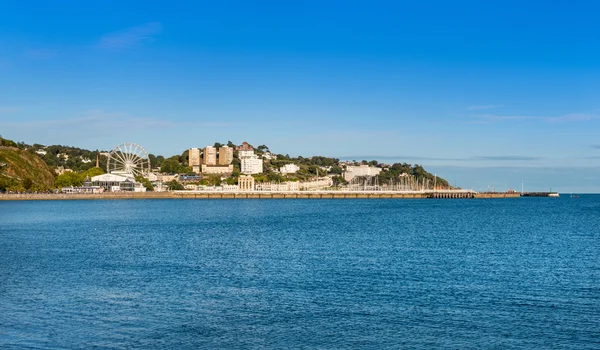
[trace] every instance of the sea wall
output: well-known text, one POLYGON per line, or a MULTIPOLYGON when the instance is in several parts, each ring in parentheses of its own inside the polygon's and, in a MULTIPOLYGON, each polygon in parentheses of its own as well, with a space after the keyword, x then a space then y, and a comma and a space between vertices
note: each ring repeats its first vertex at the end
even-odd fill
POLYGON ((104 200, 117 199, 170 199, 174 198, 179 199, 370 199, 383 198, 406 199, 439 198, 443 199, 462 198, 514 198, 519 197, 519 193, 487 193, 459 192, 451 193, 429 192, 425 193, 421 192, 408 193, 396 192, 360 192, 332 191, 312 192, 308 191, 290 192, 207 192, 175 191, 173 192, 154 192, 134 193, 128 192, 93 194, 0 194, 0 200, 73 200, 100 199, 104 200))

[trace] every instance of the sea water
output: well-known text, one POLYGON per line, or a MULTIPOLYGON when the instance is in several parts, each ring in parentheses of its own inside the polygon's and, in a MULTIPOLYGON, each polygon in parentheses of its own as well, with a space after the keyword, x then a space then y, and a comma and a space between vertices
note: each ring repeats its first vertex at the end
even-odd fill
POLYGON ((0 348, 80 348, 207 349, 296 348, 340 349, 429 348, 465 349, 470 348, 527 349, 553 348, 586 349, 600 348, 600 196, 551 198, 404 200, 397 199, 283 200, 109 200, 0 202, 0 348))

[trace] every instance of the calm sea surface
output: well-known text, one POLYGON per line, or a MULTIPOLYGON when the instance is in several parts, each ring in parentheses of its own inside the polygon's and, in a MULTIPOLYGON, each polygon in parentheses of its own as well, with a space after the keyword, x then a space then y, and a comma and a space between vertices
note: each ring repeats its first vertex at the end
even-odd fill
POLYGON ((0 202, 0 348, 128 348, 161 349, 206 348, 210 349, 289 348, 397 348, 600 349, 600 196, 583 196, 579 198, 529 198, 486 200, 134 200, 0 202))

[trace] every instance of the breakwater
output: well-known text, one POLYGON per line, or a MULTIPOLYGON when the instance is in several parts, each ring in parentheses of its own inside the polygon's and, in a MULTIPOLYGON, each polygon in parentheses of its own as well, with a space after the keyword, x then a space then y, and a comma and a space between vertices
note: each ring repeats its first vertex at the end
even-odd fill
POLYGON ((187 191, 174 191, 172 192, 145 192, 139 193, 127 192, 92 194, 0 194, 0 200, 78 200, 101 199, 105 200, 118 199, 375 199, 379 198, 394 199, 416 199, 437 198, 441 199, 500 198, 519 198, 519 193, 479 193, 472 191, 401 192, 389 192, 379 191, 365 192, 343 191, 309 191, 287 192, 247 192, 187 191))

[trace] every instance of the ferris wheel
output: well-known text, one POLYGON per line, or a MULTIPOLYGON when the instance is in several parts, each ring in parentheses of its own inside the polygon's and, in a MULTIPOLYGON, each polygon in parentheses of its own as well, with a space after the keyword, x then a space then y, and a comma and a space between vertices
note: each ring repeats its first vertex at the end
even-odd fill
POLYGON ((136 176, 143 175, 141 176, 147 175, 150 171, 150 163, 148 154, 144 148, 137 144, 129 142, 125 142, 115 147, 109 154, 107 164, 107 171, 110 173, 114 172, 117 173, 124 173, 136 176))

